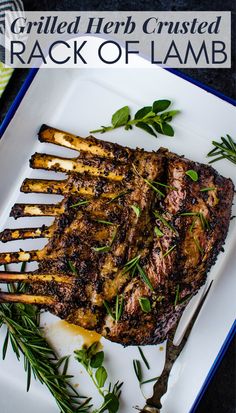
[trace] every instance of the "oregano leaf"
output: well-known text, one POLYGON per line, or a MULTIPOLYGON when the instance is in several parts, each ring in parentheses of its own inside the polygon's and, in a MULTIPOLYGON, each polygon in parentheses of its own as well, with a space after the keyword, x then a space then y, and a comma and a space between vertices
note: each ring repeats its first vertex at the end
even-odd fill
POLYGON ((144 130, 145 131, 151 135, 155 137, 157 137, 157 136, 153 130, 150 126, 143 122, 140 122, 136 124, 136 128, 137 127, 144 130))
POLYGON ((171 102, 172 101, 166 100, 156 100, 158 101, 154 101, 153 104, 152 111, 156 113, 161 112, 165 110, 170 106, 171 102))
POLYGON ((105 387, 104 386, 104 385, 107 379, 107 372, 105 368, 103 367, 105 366, 101 366, 96 370, 95 377, 99 388, 105 387))
POLYGON ((112 124, 114 128, 116 128, 120 126, 123 126, 128 122, 130 114, 130 110, 128 106, 124 106, 113 114, 112 119, 112 124))
POLYGON ((137 111, 134 117, 134 119, 141 119, 145 116, 152 111, 152 106, 147 106, 145 107, 144 107, 137 111))

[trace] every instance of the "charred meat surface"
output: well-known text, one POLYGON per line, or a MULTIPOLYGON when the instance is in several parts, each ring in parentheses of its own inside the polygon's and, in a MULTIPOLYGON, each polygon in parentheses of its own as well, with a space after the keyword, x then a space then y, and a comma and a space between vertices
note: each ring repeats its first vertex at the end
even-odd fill
MULTIPOLYGON (((54 223, 49 227, 21 229, 7 229, 0 234, 0 240, 4 242, 17 239, 46 237, 49 243, 41 250, 0 254, 0 264, 36 260, 39 264, 37 272, 23 274, 11 273, 0 273, 0 281, 26 281, 30 286, 29 294, 12 298, 21 302, 36 302, 67 321, 98 332, 108 339, 126 345, 156 344, 163 341, 182 313, 189 300, 205 282, 207 273, 215 262, 227 235, 234 192, 232 181, 219 175, 212 167, 194 162, 174 154, 165 149, 150 153, 139 149, 134 150, 90 137, 85 139, 44 125, 39 132, 40 141, 68 147, 80 151, 80 156, 72 159, 62 158, 36 153, 31 160, 31 167, 67 172, 67 177, 64 181, 27 179, 22 186, 22 192, 57 193, 64 196, 58 205, 15 204, 10 215, 15 217, 44 215, 56 216, 54 223), (197 179, 193 180, 185 173, 193 169, 197 174, 197 179)), ((11 301, 11 297, 0 293, 0 301, 11 301)))

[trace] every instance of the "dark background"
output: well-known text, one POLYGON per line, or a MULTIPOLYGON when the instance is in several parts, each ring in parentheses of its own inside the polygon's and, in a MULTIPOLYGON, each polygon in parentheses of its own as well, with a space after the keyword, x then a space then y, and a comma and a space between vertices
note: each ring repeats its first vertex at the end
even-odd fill
MULTIPOLYGON (((103 0, 103 2, 95 0, 86 1, 66 0, 59 1, 53 0, 43 0, 39 1, 31 0, 23 0, 25 10, 59 10, 57 11, 70 10, 78 11, 87 10, 96 10, 117 11, 121 10, 172 11, 190 11, 223 10, 232 12, 232 65, 231 69, 181 69, 182 72, 208 85, 232 98, 236 98, 236 82, 235 59, 236 46, 235 41, 235 23, 236 1, 225 0, 224 2, 216 0, 214 1, 203 0, 198 2, 194 0, 175 0, 177 1, 161 0, 145 1, 135 0, 128 1, 122 0, 103 0)), ((236 413, 236 367, 235 362, 236 350, 236 338, 234 338, 221 363, 215 375, 201 401, 195 413, 236 413)), ((27 75, 28 70, 20 69, 16 69, 0 101, 0 122, 2 121, 21 84, 27 75)))

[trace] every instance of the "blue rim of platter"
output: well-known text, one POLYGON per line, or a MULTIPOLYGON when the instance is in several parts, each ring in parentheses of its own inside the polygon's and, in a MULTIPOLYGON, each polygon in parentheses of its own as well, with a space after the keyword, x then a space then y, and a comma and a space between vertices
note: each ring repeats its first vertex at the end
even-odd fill
MULTIPOLYGON (((189 413, 194 413, 196 410, 203 396, 215 373, 229 346, 232 340, 236 333, 236 320, 232 326, 228 333, 224 342, 216 358, 212 365, 204 382, 197 396, 189 413)), ((29 70, 29 73, 24 82, 8 111, 0 127, 0 139, 12 119, 22 100, 33 80, 39 69, 37 68, 33 68, 29 70)), ((227 102, 232 105, 236 106, 236 100, 226 96, 220 92, 206 85, 175 69, 167 68, 163 69, 193 84, 227 102)))

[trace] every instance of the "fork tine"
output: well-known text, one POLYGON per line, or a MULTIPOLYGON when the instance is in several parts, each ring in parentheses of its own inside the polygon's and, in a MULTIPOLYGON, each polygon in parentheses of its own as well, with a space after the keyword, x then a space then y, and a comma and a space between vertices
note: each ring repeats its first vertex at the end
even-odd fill
POLYGON ((57 301, 52 297, 48 296, 39 295, 21 294, 16 294, 10 293, 0 292, 0 303, 13 303, 34 304, 50 306, 51 306, 55 305, 57 301))
POLYGON ((74 278, 75 277, 57 274, 37 274, 33 273, 9 272, 0 272, 0 283, 25 282, 23 283, 46 282, 53 282, 70 284, 73 282, 74 278))

